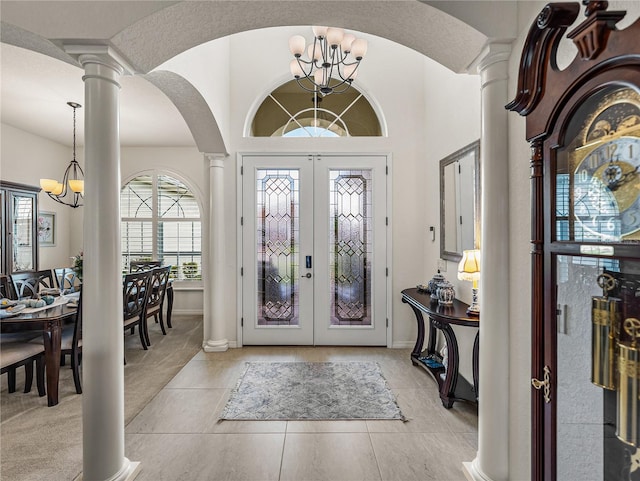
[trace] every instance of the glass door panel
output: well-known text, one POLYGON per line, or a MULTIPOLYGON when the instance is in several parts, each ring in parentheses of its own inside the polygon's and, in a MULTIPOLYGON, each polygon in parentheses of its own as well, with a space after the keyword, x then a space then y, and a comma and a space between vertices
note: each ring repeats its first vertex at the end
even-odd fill
POLYGON ((315 270, 315 292, 314 337, 316 345, 386 345, 387 292, 386 275, 387 262, 386 251, 386 156, 338 156, 323 155, 316 158, 315 169, 316 188, 314 198, 316 241, 314 248, 316 263, 323 268, 315 270))
POLYGON ((557 328, 557 391, 556 410, 557 432, 557 480, 562 481, 585 479, 596 481, 632 481, 640 478, 640 358, 640 266, 640 262, 611 259, 559 255, 555 257, 558 313, 557 328), (591 303, 584 303, 585 296, 591 297, 591 303))
POLYGON ((298 345, 313 344, 313 269, 301 268, 301 259, 311 258, 313 254, 313 163, 311 158, 299 156, 258 156, 248 155, 243 157, 243 277, 243 344, 285 344, 298 345))
POLYGON ((24 196, 17 194, 12 194, 11 199, 12 217, 13 221, 12 230, 12 251, 13 255, 12 264, 12 272, 21 271, 36 270, 36 256, 35 251, 37 247, 35 241, 34 230, 35 200, 33 196, 24 196))

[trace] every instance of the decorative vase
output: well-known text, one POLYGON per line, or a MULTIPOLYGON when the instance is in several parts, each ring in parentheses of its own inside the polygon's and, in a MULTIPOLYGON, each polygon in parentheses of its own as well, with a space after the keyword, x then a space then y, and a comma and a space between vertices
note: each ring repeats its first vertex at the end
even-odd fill
POLYGON ((445 280, 438 285, 437 293, 438 303, 439 305, 448 306, 452 305, 455 297, 455 290, 453 286, 450 282, 445 280))
POLYGON ((445 281, 444 276, 440 273, 439 269, 433 277, 428 283, 428 288, 432 302, 438 301, 437 289, 439 284, 445 281))

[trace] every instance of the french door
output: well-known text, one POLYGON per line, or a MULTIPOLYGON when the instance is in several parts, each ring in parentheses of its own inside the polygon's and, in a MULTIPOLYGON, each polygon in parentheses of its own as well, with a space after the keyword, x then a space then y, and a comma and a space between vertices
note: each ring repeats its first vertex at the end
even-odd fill
POLYGON ((386 155, 352 156, 324 155, 260 155, 242 155, 242 344, 285 345, 386 345, 387 341, 387 206, 386 155))

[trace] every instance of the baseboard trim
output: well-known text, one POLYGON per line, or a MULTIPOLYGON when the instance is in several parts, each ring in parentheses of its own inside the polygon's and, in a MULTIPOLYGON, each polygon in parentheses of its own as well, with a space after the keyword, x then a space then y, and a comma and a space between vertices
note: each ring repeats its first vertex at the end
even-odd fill
POLYGON ((392 347, 394 349, 400 349, 413 348, 415 344, 415 341, 397 341, 393 342, 392 347))
POLYGON ((175 307, 172 311, 172 315, 203 315, 203 310, 201 309, 175 309, 175 307))

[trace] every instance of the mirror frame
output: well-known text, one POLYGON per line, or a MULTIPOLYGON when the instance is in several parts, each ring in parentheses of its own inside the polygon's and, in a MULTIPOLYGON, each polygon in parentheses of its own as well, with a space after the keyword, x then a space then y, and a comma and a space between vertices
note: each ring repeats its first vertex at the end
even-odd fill
POLYGON ((444 177, 445 167, 450 164, 459 160, 471 152, 474 154, 474 193, 473 197, 474 203, 474 248, 480 248, 480 229, 481 221, 480 214, 481 210, 480 208, 481 198, 480 141, 477 140, 444 158, 439 162, 440 184, 440 258, 458 263, 462 257, 462 252, 445 251, 445 214, 444 177))

